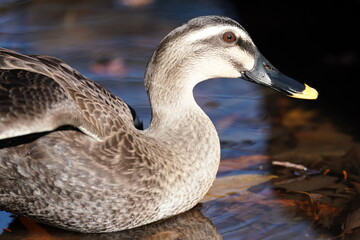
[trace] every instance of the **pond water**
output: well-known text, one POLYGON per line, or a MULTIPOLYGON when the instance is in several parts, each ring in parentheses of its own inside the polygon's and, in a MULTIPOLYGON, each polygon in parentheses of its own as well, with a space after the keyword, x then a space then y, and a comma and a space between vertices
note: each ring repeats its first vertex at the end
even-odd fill
MULTIPOLYGON (((214 122, 221 140, 223 165, 220 170, 218 182, 198 208, 156 225, 120 233, 95 235, 71 233, 57 229, 37 224, 26 219, 16 218, 5 212, 0 213, 0 229, 7 229, 0 235, 0 239, 312 239, 320 235, 311 228, 311 220, 300 214, 286 212, 279 202, 268 204, 261 204, 265 198, 275 198, 275 193, 269 188, 261 188, 248 193, 247 189, 252 186, 260 186, 272 178, 268 167, 264 167, 268 152, 268 142, 272 129, 265 102, 270 93, 259 86, 237 79, 215 79, 199 84, 194 91, 197 101, 214 122), (240 168, 236 159, 250 159, 256 167, 240 168), (183 229, 179 233, 173 229, 183 229)), ((216 14, 236 17, 230 2, 216 1, 161 1, 99 0, 87 1, 76 0, 72 1, 60 0, 47 1, 41 0, 8 0, 0 2, 0 46, 29 54, 44 54, 58 57, 91 79, 95 80, 134 107, 146 127, 150 120, 150 108, 143 84, 144 69, 155 47, 168 32, 185 21, 195 16, 216 14)))

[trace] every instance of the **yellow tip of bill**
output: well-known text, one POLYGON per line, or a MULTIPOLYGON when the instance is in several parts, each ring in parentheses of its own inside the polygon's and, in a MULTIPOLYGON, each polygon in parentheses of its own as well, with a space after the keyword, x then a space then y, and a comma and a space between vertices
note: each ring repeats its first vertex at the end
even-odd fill
POLYGON ((303 92, 299 93, 295 93, 289 96, 291 97, 303 99, 317 99, 318 95, 317 89, 316 91, 315 89, 308 86, 309 85, 304 84, 305 86, 305 88, 303 92))

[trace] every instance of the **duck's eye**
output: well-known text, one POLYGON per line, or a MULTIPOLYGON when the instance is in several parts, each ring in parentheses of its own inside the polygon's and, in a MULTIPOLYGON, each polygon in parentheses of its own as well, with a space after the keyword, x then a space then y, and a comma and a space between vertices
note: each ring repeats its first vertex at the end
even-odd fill
POLYGON ((232 32, 227 32, 223 34, 223 40, 228 43, 232 43, 236 41, 236 37, 234 33, 232 32))

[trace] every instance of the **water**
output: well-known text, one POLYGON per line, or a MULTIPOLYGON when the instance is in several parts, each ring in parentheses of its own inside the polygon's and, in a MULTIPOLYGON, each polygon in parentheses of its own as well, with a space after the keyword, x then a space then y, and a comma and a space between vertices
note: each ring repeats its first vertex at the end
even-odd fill
MULTIPOLYGON (((230 3, 215 0, 209 1, 150 1, 146 6, 125 6, 124 1, 104 1, 100 0, 88 1, 68 1, 64 0, 44 1, 39 0, 25 1, 8 0, 0 2, 0 46, 31 54, 44 54, 58 57, 88 77, 98 82, 135 108, 146 127, 150 120, 150 110, 148 100, 143 85, 143 77, 146 64, 157 44, 168 32, 186 20, 195 16, 212 14, 234 16, 230 3)), ((188 239, 313 239, 314 234, 307 219, 302 216, 293 216, 276 203, 272 205, 263 205, 257 202, 266 197, 270 198, 274 195, 269 188, 265 188, 259 193, 242 191, 238 185, 232 194, 227 188, 232 181, 228 180, 221 189, 210 193, 219 196, 211 198, 204 202, 200 212, 196 210, 178 216, 173 219, 148 228, 131 232, 97 235, 85 235, 72 233, 32 223, 25 219, 18 219, 11 225, 12 235, 5 232, 0 237, 18 236, 18 239, 54 239, 86 239, 135 239, 139 239, 160 234, 158 239, 176 239, 169 237, 183 236, 194 236, 188 239), (182 232, 171 232, 175 229, 186 229, 182 232), (160 238, 164 233, 168 238, 160 238), (193 224, 182 224, 189 221, 193 224), (212 237, 207 237, 210 232, 212 237)), ((261 156, 267 154, 267 144, 271 128, 264 101, 265 97, 263 89, 256 85, 237 79, 216 79, 199 84, 194 91, 197 101, 213 121, 218 130, 222 146, 222 159, 235 159, 241 156, 261 156)), ((234 176, 247 182, 250 176, 265 176, 269 171, 260 169, 240 170, 234 168, 219 174, 219 176, 234 176)), ((1 228, 7 228, 12 219, 7 213, 2 212, 0 216, 1 228)), ((254 185, 262 183, 257 177, 254 185)))

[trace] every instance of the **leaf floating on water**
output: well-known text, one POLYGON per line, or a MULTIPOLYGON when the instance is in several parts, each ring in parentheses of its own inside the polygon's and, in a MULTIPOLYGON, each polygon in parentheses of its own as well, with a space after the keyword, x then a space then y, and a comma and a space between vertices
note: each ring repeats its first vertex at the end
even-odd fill
POLYGON ((308 177, 301 180, 288 183, 283 183, 282 181, 279 185, 276 181, 274 184, 277 188, 282 188, 286 190, 288 192, 299 192, 299 191, 303 192, 320 191, 320 190, 329 191, 340 194, 342 192, 346 192, 347 187, 344 183, 340 182, 338 177, 336 177, 325 175, 317 175, 319 176, 308 177))
POLYGON ((254 194, 247 190, 252 187, 271 180, 277 176, 272 175, 248 174, 242 175, 237 175, 218 178, 215 180, 213 185, 210 189, 206 196, 201 201, 204 202, 220 198, 231 195, 238 195, 245 199, 249 198, 249 194, 254 194))
POLYGON ((249 156, 242 156, 237 158, 221 160, 219 170, 220 173, 225 172, 233 171, 234 170, 250 168, 251 167, 264 165, 269 163, 269 156, 265 155, 251 155, 249 156))

